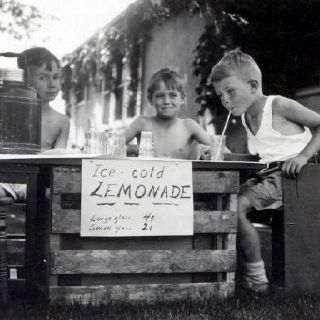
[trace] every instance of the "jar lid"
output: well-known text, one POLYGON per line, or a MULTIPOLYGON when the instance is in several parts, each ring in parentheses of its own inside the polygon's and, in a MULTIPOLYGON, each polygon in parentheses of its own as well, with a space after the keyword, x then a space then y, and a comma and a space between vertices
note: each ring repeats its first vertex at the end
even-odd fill
POLYGON ((23 69, 15 68, 0 68, 0 81, 9 81, 24 82, 24 71, 23 69))

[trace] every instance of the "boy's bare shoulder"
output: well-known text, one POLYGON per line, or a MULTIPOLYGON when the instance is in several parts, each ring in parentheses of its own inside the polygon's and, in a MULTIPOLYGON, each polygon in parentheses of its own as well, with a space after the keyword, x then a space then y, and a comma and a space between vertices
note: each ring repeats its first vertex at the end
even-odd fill
POLYGON ((137 120, 138 118, 140 122, 143 123, 149 123, 154 121, 154 117, 146 116, 147 115, 142 115, 137 118, 137 120))
POLYGON ((133 124, 134 127, 138 129, 138 131, 151 130, 151 129, 153 125, 154 121, 153 117, 142 115, 138 117, 137 117, 132 124, 133 124))
POLYGON ((49 111, 43 114, 43 120, 46 121, 50 121, 50 122, 60 126, 61 127, 63 127, 69 125, 70 121, 69 117, 51 108, 49 111))
POLYGON ((299 105, 299 103, 292 99, 282 96, 275 96, 275 97, 272 102, 272 111, 276 114, 285 114, 288 112, 292 111, 292 107, 298 105, 299 105))
POLYGON ((185 118, 187 119, 180 119, 180 121, 182 121, 184 126, 188 129, 191 130, 198 127, 199 125, 195 120, 190 118, 185 118))
POLYGON ((181 122, 182 120, 185 125, 191 125, 189 126, 196 125, 197 125, 197 123, 194 119, 188 118, 184 118, 186 119, 179 119, 181 122))

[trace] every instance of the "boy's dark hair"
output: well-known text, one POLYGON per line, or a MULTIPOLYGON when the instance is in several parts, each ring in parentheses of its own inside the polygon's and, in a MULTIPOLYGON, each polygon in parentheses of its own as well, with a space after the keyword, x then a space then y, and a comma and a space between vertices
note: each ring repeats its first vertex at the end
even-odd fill
POLYGON ((28 67, 33 66, 41 67, 45 62, 46 66, 46 69, 50 71, 52 70, 52 61, 56 62, 57 65, 60 69, 60 62, 58 58, 48 50, 46 48, 42 47, 33 47, 22 52, 21 55, 24 55, 25 59, 25 61, 22 57, 18 57, 18 64, 19 68, 25 69, 26 68, 25 63, 26 60, 28 67))
POLYGON ((212 69, 209 79, 210 82, 215 82, 220 81, 228 77, 235 75, 239 75, 247 80, 256 79, 261 85, 262 79, 261 71, 256 62, 251 56, 243 52, 238 48, 236 49, 225 53, 225 54, 221 59, 212 69))
POLYGON ((168 68, 163 68, 153 74, 149 82, 149 84, 147 90, 147 97, 149 102, 152 102, 152 97, 155 91, 159 88, 159 84, 162 82, 164 83, 167 89, 172 90, 176 90, 180 93, 182 98, 186 97, 185 96, 184 85, 184 81, 182 77, 176 72, 168 68))

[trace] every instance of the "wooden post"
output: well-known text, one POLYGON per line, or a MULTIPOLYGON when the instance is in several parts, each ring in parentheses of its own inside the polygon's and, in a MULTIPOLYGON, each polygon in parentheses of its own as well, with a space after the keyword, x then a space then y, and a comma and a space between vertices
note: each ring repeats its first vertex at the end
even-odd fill
POLYGON ((26 285, 28 288, 30 294, 29 298, 33 299, 35 292, 35 282, 36 276, 35 272, 38 262, 36 258, 36 238, 38 198, 38 184, 37 186, 38 177, 37 173, 29 172, 27 174, 27 196, 26 219, 26 244, 25 255, 26 277, 27 281, 26 285))
POLYGON ((283 257, 284 261, 283 265, 284 281, 285 288, 294 291, 299 291, 320 292, 320 274, 319 270, 320 252, 320 216, 319 212, 320 202, 320 165, 316 164, 307 164, 302 170, 296 179, 283 178, 284 219, 283 224, 283 236, 284 246, 283 257))
POLYGON ((7 303, 8 288, 7 281, 8 283, 7 266, 7 250, 6 245, 7 247, 6 236, 6 227, 5 216, 6 216, 5 212, 0 212, 0 305, 6 305, 7 303))
MULTIPOLYGON (((237 234, 235 233, 229 233, 231 234, 227 234, 225 242, 225 249, 232 250, 236 250, 236 238, 237 234)), ((236 194, 230 194, 229 197, 229 210, 237 212, 238 208, 238 195, 236 194)), ((227 275, 227 282, 234 282, 235 280, 235 272, 228 272, 227 275)))

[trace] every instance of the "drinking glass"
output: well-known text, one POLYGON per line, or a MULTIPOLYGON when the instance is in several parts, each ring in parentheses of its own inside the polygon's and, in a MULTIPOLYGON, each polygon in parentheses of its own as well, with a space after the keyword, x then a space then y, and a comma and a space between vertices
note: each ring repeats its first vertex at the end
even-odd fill
POLYGON ((153 135, 151 131, 142 131, 141 134, 141 136, 139 148, 139 158, 154 158, 155 156, 155 150, 154 146, 153 135))
POLYGON ((91 129, 85 133, 85 153, 90 154, 103 154, 105 153, 106 139, 105 132, 103 131, 98 131, 94 129, 91 129))
POLYGON ((225 146, 225 137, 227 136, 217 135, 211 135, 211 161, 222 161, 224 160, 225 146))

